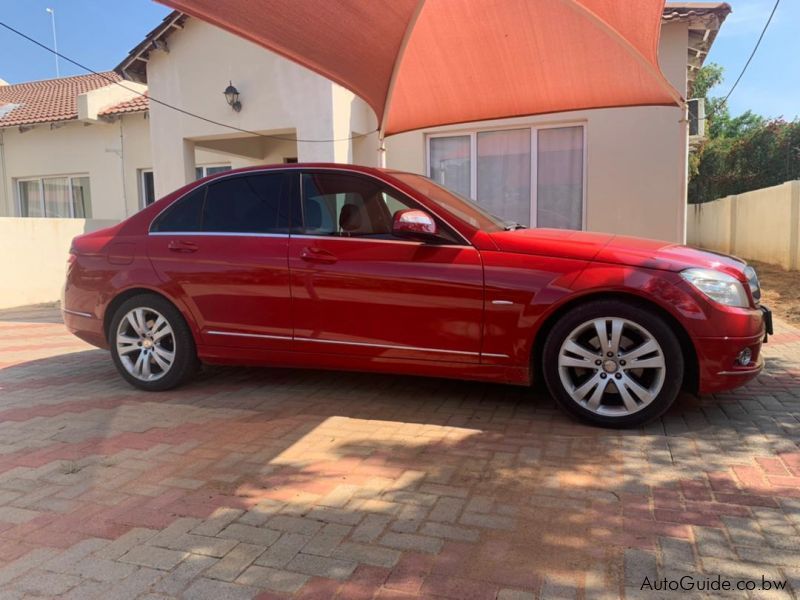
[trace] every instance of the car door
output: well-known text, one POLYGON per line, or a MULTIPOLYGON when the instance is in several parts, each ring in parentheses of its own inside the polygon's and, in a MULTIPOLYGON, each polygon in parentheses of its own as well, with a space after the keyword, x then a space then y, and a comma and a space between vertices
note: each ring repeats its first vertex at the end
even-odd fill
POLYGON ((204 342, 208 345, 262 348, 283 350, 290 348, 292 331, 288 264, 289 202, 291 188, 296 178, 281 170, 241 173, 214 180, 190 193, 166 209, 153 223, 148 240, 149 254, 156 271, 172 290, 183 298, 199 324, 204 342))
POLYGON ((293 317, 296 348, 307 352, 343 354, 368 357, 458 362, 479 362, 482 329, 483 297, 482 265, 479 252, 441 222, 442 237, 436 244, 395 238, 391 233, 392 216, 398 210, 420 207, 411 199, 373 177, 344 171, 320 171, 305 171, 301 177, 302 224, 293 230, 289 243, 289 264, 293 302, 293 317))

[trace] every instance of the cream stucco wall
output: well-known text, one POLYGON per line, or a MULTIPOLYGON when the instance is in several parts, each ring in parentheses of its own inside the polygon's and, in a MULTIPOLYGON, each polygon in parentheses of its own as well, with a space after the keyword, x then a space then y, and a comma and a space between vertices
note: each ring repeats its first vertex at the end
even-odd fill
POLYGON ((66 272, 66 262, 71 241, 75 236, 111 225, 117 221, 70 219, 25 219, 0 217, 0 254, 7 259, 0 262, 0 309, 32 304, 53 302, 59 299, 66 272))
MULTIPOLYGON (((683 242, 685 232, 686 179, 688 134, 681 109, 665 107, 635 107, 567 112, 537 117, 494 120, 402 134, 386 139, 388 167, 425 174, 426 164, 426 136, 431 133, 471 131, 478 129, 565 124, 585 124, 587 139, 585 229, 592 231, 602 231, 683 242)), ((663 25, 659 57, 662 71, 679 92, 686 94, 686 52, 688 41, 688 28, 685 23, 663 25)))
POLYGON ((722 198, 708 203, 692 205, 689 209, 688 230, 688 243, 701 247, 782 266, 786 269, 800 270, 800 181, 795 180, 778 185, 722 198))
POLYGON ((186 183, 191 169, 191 147, 228 142, 228 152, 235 166, 280 162, 288 156, 297 157, 302 161, 352 162, 354 155, 352 144, 344 139, 374 127, 374 120, 363 102, 348 91, 318 75, 243 39, 196 19, 188 19, 183 30, 175 32, 168 38, 169 52, 152 52, 147 67, 148 85, 152 96, 217 122, 262 134, 305 140, 342 140, 328 143, 294 142, 250 136, 176 112, 160 104, 151 104, 151 142, 157 195, 162 195, 186 183), (230 81, 240 90, 241 112, 234 112, 226 103, 222 93, 230 81))

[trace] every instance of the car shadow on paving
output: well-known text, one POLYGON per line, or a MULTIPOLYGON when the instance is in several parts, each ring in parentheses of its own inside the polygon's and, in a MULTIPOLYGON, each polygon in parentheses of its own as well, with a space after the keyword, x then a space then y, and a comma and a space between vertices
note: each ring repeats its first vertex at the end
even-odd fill
POLYGON ((107 353, 74 343, 57 325, 37 324, 26 338, 10 339, 0 325, 0 423, 0 588, 9 593, 77 597, 253 597, 261 593, 342 598, 415 596, 469 598, 636 596, 644 577, 687 574, 744 578, 797 578, 800 515, 798 429, 797 344, 777 347, 766 374, 740 392, 697 399, 685 394, 662 420, 635 431, 602 430, 570 421, 546 395, 519 388, 421 378, 299 370, 209 368, 181 389, 153 395, 133 390, 116 375, 107 353))

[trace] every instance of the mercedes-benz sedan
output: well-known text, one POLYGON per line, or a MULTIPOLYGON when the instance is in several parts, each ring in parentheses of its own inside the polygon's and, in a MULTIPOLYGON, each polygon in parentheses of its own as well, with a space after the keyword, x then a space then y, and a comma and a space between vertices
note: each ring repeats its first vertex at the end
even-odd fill
POLYGON ((760 290, 754 270, 738 259, 662 242, 597 233, 523 228, 503 221, 421 175, 348 165, 299 164, 233 170, 185 186, 114 227, 76 237, 71 248, 62 308, 67 327, 77 336, 109 352, 122 378, 145 391, 167 390, 185 382, 201 363, 340 369, 445 377, 525 385, 542 377, 554 397, 568 411, 596 424, 631 427, 662 415, 682 388, 704 393, 732 389, 755 377, 762 368, 761 344, 771 329, 770 313, 759 304, 760 290))

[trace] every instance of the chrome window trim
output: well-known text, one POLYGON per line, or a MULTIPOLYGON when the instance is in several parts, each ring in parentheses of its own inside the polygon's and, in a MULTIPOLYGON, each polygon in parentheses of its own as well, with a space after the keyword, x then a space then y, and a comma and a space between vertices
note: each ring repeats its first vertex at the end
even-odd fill
POLYGON ((471 356, 480 356, 500 358, 508 358, 508 355, 502 354, 495 354, 441 349, 410 346, 380 344, 360 342, 353 342, 333 340, 326 340, 303 337, 293 337, 262 334, 256 334, 216 330, 210 330, 205 333, 212 335, 218 335, 239 337, 269 339, 292 341, 310 342, 335 345, 342 345, 399 350, 405 350, 452 354, 471 356))
POLYGON ((188 236, 211 237, 248 237, 271 238, 288 238, 290 234, 254 233, 230 232, 193 232, 189 231, 183 232, 177 231, 175 232, 151 232, 147 235, 156 236, 188 236))
POLYGON ((79 316, 87 318, 95 318, 93 314, 85 312, 78 311, 65 308, 62 307, 62 311, 68 314, 79 316))
POLYGON ((364 236, 343 236, 325 235, 303 234, 290 234, 290 238, 307 239, 336 240, 343 240, 384 243, 399 244, 434 247, 465 248, 465 246, 460 244, 430 244, 425 242, 408 240, 394 239, 384 239, 372 238, 364 236))
POLYGON ((147 235, 156 236, 210 237, 243 237, 266 238, 281 238, 286 239, 290 238, 305 239, 336 240, 358 241, 365 242, 399 244, 420 246, 425 245, 434 247, 453 248, 465 248, 465 246, 458 244, 426 244, 425 242, 417 241, 394 239, 381 239, 357 236, 339 236, 304 234, 282 234, 260 233, 224 232, 207 232, 178 231, 174 232, 151 232, 147 235))
MULTIPOLYGON (((326 167, 311 167, 299 165, 297 166, 283 166, 279 168, 269 168, 257 169, 244 172, 228 172, 202 184, 194 187, 178 197, 156 214, 148 225, 148 235, 161 234, 181 234, 177 232, 153 232, 152 227, 154 223, 164 212, 189 194, 200 188, 226 179, 253 174, 276 173, 283 173, 293 171, 299 171, 301 175, 305 171, 319 171, 345 173, 357 176, 367 177, 391 188, 406 197, 410 197, 408 194, 393 184, 370 174, 355 170, 326 167)), ((445 223, 463 241, 465 246, 474 247, 464 235, 437 211, 423 207, 445 223)), ((301 177, 300 199, 302 204, 302 179, 301 177)), ((318 236, 328 238, 334 236, 318 236)), ((412 201, 417 202, 412 197, 412 201)))

